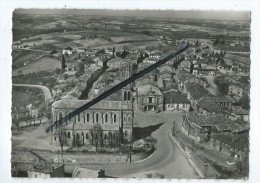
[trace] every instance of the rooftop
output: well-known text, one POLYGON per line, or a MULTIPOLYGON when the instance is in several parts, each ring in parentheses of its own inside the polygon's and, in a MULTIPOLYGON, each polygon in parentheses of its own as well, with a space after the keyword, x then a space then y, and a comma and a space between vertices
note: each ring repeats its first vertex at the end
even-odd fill
MULTIPOLYGON (((82 100, 68 99, 65 99, 57 101, 52 104, 52 107, 62 109, 76 109, 86 104, 92 100, 82 100)), ((113 101, 107 100, 103 100, 94 105, 95 106, 90 107, 90 109, 120 109, 122 108, 121 101, 113 101)))
POLYGON ((214 128, 218 131, 228 130, 234 133, 243 132, 241 131, 246 131, 250 128, 246 125, 241 124, 239 121, 233 121, 229 119, 222 115, 216 114, 205 116, 198 115, 195 113, 190 113, 192 114, 186 115, 187 119, 189 122, 191 124, 201 128, 202 127, 212 127, 214 130, 214 128))
POLYGON ((52 162, 48 162, 44 163, 45 162, 41 162, 37 164, 32 167, 28 168, 29 171, 34 171, 44 173, 48 173, 48 174, 52 172, 56 169, 62 166, 64 166, 64 165, 57 163, 52 162))
POLYGON ((241 150, 245 149, 243 148, 248 148, 249 140, 249 133, 247 132, 245 132, 241 134, 223 134, 212 134, 211 137, 224 143, 227 144, 231 145, 231 147, 241 150))
POLYGON ((164 94, 165 98, 165 102, 166 104, 171 103, 175 103, 179 104, 183 103, 188 104, 191 102, 186 98, 187 97, 176 92, 168 92, 164 94))

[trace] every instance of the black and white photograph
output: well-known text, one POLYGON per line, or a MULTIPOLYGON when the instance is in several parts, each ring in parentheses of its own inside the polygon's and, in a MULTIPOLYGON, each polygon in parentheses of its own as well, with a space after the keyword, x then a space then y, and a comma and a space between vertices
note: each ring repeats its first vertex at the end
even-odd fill
POLYGON ((11 74, 11 106, 10 121, 4 121, 10 124, 10 151, 10 174, 12 178, 82 178, 175 179, 211 179, 248 180, 250 172, 251 129, 255 128, 251 124, 251 84, 252 63, 251 50, 252 33, 251 26, 253 13, 249 10, 177 10, 173 9, 161 10, 129 9, 89 9, 84 5, 82 8, 16 8, 12 11, 11 74))

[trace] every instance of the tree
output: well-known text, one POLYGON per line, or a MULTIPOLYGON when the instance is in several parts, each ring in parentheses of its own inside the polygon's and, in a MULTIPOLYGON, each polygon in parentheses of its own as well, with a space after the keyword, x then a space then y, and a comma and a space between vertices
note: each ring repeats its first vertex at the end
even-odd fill
POLYGON ((64 129, 61 128, 57 130, 58 136, 58 141, 61 148, 62 162, 63 160, 63 149, 64 145, 67 145, 67 138, 66 133, 64 129))
POLYGON ((13 119, 12 122, 17 128, 18 131, 20 129, 19 126, 20 121, 17 119, 13 119))
POLYGON ((90 132, 92 137, 92 144, 94 144, 96 148, 96 152, 97 151, 98 145, 103 146, 103 131, 102 127, 99 123, 95 123, 91 129, 90 128, 90 132))
MULTIPOLYGON (((83 142, 82 141, 84 140, 79 137, 81 136, 77 134, 77 136, 76 134, 75 144, 78 149, 79 152, 80 148, 81 147, 83 146, 83 142)), ((83 138, 84 138, 84 137, 83 136, 83 138)))
POLYGON ((244 97, 243 95, 239 102, 240 106, 244 109, 249 110, 250 108, 250 99, 248 95, 244 95, 244 97))
POLYGON ((214 82, 217 86, 218 94, 221 95, 227 95, 228 93, 228 87, 229 83, 228 85, 227 81, 223 80, 223 77, 216 77, 214 80, 214 82))
POLYGON ((80 74, 84 73, 84 64, 82 62, 78 62, 77 65, 77 70, 80 74))
POLYGON ((65 57, 66 56, 62 55, 62 60, 61 67, 63 71, 64 71, 66 67, 65 61, 65 57))

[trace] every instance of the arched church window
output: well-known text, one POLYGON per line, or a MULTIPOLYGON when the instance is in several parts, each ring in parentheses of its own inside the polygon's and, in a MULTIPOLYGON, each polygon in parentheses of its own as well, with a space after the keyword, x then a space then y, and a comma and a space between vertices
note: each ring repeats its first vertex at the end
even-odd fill
POLYGON ((128 114, 127 123, 130 124, 131 124, 132 117, 129 115, 128 114))
POLYGON ((67 134, 68 139, 70 139, 70 137, 71 135, 69 131, 67 134))
POLYGON ((127 98, 129 102, 131 99, 131 93, 132 92, 128 91, 128 97, 127 98))
POLYGON ((125 125, 126 121, 126 115, 124 113, 123 118, 123 122, 125 125))
POLYGON ((124 91, 124 96, 123 97, 125 102, 127 99, 127 93, 128 92, 124 91))
POLYGON ((86 121, 89 122, 90 120, 90 114, 88 113, 86 113, 86 121))
POLYGON ((63 116, 62 112, 59 112, 58 116, 58 120, 62 119, 63 117, 63 116))
POLYGON ((105 113, 104 118, 105 123, 109 122, 108 121, 108 115, 109 114, 105 113))
POLYGON ((113 114, 113 122, 116 123, 117 121, 117 114, 113 114))
POLYGON ((100 122, 99 121, 99 113, 96 113, 95 115, 96 123, 100 122))

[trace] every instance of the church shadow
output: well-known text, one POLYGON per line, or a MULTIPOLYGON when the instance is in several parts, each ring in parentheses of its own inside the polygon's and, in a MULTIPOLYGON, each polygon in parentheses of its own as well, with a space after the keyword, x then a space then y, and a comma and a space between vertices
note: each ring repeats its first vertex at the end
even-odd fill
POLYGON ((165 123, 161 123, 159 124, 158 124, 146 127, 134 127, 133 130, 133 141, 136 141, 147 137, 151 135, 151 133, 155 131, 163 124, 165 123))

